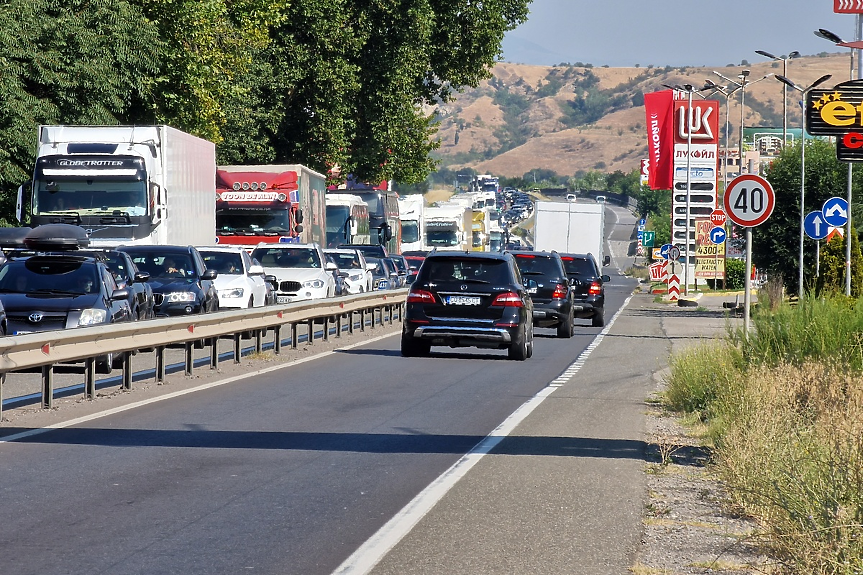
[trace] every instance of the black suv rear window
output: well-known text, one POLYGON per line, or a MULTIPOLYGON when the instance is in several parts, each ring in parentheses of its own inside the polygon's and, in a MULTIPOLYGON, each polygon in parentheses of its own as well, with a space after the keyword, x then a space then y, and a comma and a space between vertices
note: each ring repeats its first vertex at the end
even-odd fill
POLYGON ((425 260, 422 267, 423 281, 437 282, 454 281, 481 281, 493 284, 508 284, 515 281, 511 276, 507 262, 503 260, 460 258, 431 258, 425 260))
POLYGON ((570 258, 564 257, 562 258, 565 270, 568 275, 579 275, 588 277, 592 277, 596 275, 596 271, 592 262, 586 259, 580 258, 570 258))
POLYGON ((548 277, 561 277, 561 269, 557 259, 553 257, 515 254, 517 264, 522 274, 533 275, 540 275, 548 277))

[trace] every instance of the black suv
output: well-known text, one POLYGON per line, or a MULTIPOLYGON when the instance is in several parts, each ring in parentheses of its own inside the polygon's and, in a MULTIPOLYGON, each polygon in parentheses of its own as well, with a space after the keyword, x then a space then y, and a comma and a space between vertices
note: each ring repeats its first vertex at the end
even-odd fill
POLYGON ((533 306, 512 255, 507 253, 475 252, 432 252, 426 258, 408 294, 401 343, 401 354, 406 357, 428 355, 431 346, 472 347, 508 350, 509 359, 525 360, 533 353, 533 306))
POLYGON ((386 258, 390 256, 385 246, 381 244, 340 244, 336 247, 339 249, 355 249, 361 251, 366 258, 372 257, 375 258, 386 258))
POLYGON ((213 281, 217 276, 217 271, 206 268, 202 257, 194 246, 138 245, 121 247, 117 250, 129 253, 135 266, 141 271, 149 274, 149 283, 154 293, 154 312, 156 317, 177 316, 214 312, 219 310, 218 293, 213 281))
POLYGON ((574 323, 573 294, 560 255, 556 252, 518 251, 514 256, 521 273, 525 280, 530 282, 528 290, 534 305, 533 322, 534 327, 557 327, 557 337, 568 338, 573 335, 574 323))
POLYGON ((573 292, 575 317, 591 320, 592 327, 604 327, 604 283, 610 281, 610 276, 601 274, 599 267, 592 254, 572 254, 562 253, 561 258, 573 292))

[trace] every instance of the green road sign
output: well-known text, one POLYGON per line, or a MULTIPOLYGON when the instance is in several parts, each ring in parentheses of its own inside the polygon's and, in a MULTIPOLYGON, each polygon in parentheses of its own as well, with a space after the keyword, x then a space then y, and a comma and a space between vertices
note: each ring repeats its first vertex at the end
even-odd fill
POLYGON ((655 231, 644 231, 642 238, 642 245, 645 247, 653 247, 655 238, 655 231))

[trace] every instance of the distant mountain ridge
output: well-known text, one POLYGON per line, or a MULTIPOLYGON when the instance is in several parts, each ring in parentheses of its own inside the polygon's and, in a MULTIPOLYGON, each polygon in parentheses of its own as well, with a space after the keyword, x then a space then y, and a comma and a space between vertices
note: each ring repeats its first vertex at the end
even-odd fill
MULTIPOLYGON (((782 62, 766 61, 743 66, 715 68, 695 67, 640 67, 626 68, 594 67, 580 63, 547 67, 500 62, 492 71, 493 76, 475 89, 466 90, 455 101, 439 107, 441 147, 436 154, 442 166, 454 169, 470 167, 480 172, 510 177, 521 176, 533 169, 548 169, 567 176, 590 170, 631 172, 647 154, 643 94, 687 83, 700 88, 708 78, 720 85, 726 82, 713 71, 735 80, 742 69, 751 70, 745 93, 744 126, 782 127, 783 85, 772 76, 761 80, 767 74, 782 74, 782 62)), ((824 86, 828 87, 850 79, 848 54, 823 54, 791 60, 788 66, 788 78, 804 87, 825 73, 834 75, 824 86)), ((740 92, 730 98, 730 146, 736 147, 740 124, 740 92)), ((789 88, 787 102, 789 127, 801 127, 799 93, 789 88)), ((720 124, 724 130, 726 115, 726 98, 718 94, 712 98, 722 102, 720 124)))

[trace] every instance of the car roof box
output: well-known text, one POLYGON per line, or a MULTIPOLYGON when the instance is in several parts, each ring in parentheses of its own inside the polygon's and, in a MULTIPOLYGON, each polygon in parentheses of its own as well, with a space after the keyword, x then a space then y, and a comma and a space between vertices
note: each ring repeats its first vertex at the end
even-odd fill
POLYGON ((36 251, 73 251, 89 246, 89 239, 85 230, 79 226, 68 224, 45 224, 32 229, 24 238, 24 245, 29 249, 36 251))
POLYGON ((0 248, 22 249, 25 247, 24 238, 32 231, 32 227, 15 227, 13 228, 0 228, 0 248))

